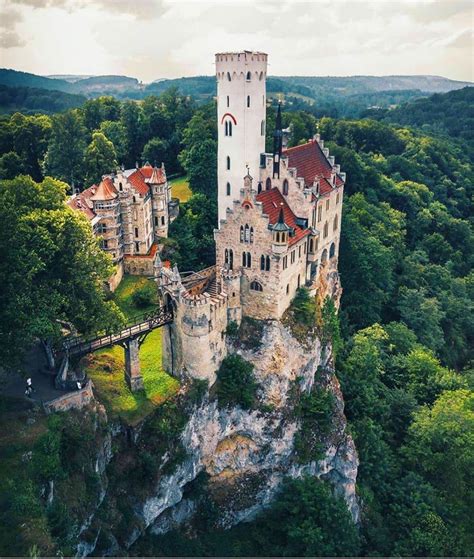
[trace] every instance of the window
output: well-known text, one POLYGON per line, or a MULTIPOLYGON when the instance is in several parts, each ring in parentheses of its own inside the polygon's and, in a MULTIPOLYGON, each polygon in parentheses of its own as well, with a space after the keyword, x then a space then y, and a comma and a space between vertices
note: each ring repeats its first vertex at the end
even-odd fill
POLYGON ((330 210, 329 209, 330 200, 329 197, 326 201, 326 211, 330 210))
POLYGON ((339 204, 339 193, 337 193, 336 198, 336 205, 339 204))
POLYGON ((324 225, 323 236, 323 238, 326 238, 328 235, 328 223, 327 221, 324 225))
POLYGON ((227 107, 230 107, 230 98, 231 97, 227 96, 227 107))
POLYGON ((309 242, 309 252, 312 253, 314 249, 314 243, 312 237, 309 242))
POLYGON ((243 226, 240 226, 240 242, 243 242, 244 240, 244 230, 243 226))
POLYGON ((226 187, 226 192, 227 196, 230 196, 231 194, 231 186, 229 182, 227 182, 226 187))
POLYGON ((300 288, 301 278, 299 273, 297 280, 297 287, 298 289, 300 288))
POLYGON ((263 272, 265 269, 265 257, 263 254, 260 259, 260 268, 263 272))
POLYGON ((321 259, 321 264, 324 264, 327 260, 327 250, 325 249, 322 254, 321 259))
POLYGON ((296 253, 295 255, 295 251, 294 249, 291 253, 291 263, 292 265, 295 261, 295 259, 296 253))
POLYGON ((270 257, 268 256, 266 256, 265 263, 265 271, 270 271, 270 257))
POLYGON ((250 243, 253 243, 254 239, 254 231, 253 227, 250 227, 250 243))
POLYGON ((252 281, 250 284, 250 289, 255 291, 262 292, 263 290, 262 286, 259 282, 255 281, 252 281))
POLYGON ((155 226, 158 226, 159 225, 158 218, 156 215, 154 219, 155 226))
POLYGON ((137 239, 139 235, 139 231, 137 227, 134 228, 135 236, 137 239))
POLYGON ((106 249, 108 248, 108 241, 105 239, 103 239, 102 244, 103 248, 106 249))
POLYGON ((230 170, 231 166, 231 161, 229 156, 227 156, 226 160, 226 164, 227 170, 230 170))
POLYGON ((163 225, 164 227, 165 223, 165 218, 163 215, 161 218, 161 225, 163 225))
POLYGON ((246 81, 251 81, 251 73, 249 70, 246 75, 246 81))
POLYGON ((286 289, 286 294, 289 294, 289 284, 287 284, 286 289))
POLYGON ((257 191, 259 194, 262 190, 262 185, 261 181, 259 181, 257 187, 257 191))
POLYGON ((333 231, 336 231, 338 228, 338 216, 337 214, 334 218, 333 225, 333 231))
POLYGON ((231 76, 230 72, 227 72, 227 77, 228 81, 231 81, 231 76))
POLYGON ((302 248, 300 244, 298 252, 298 257, 301 258, 301 250, 302 248))
POLYGON ((288 196, 289 184, 287 179, 284 179, 283 184, 283 194, 288 196))
POLYGON ((335 243, 332 243, 330 247, 329 257, 332 258, 335 256, 335 243))
POLYGON ((228 136, 228 121, 225 121, 224 126, 225 124, 225 136, 228 136))
POLYGON ((135 242, 135 251, 138 252, 139 252, 139 242, 135 242))
POLYGON ((266 190, 270 190, 272 187, 272 185, 270 177, 269 176, 266 180, 265 185, 266 190))
POLYGON ((248 224, 245 225, 244 234, 244 242, 248 243, 249 241, 250 243, 250 230, 248 224))
POLYGON ((225 263, 230 271, 231 270, 233 269, 233 250, 231 249, 225 249, 225 263))
POLYGON ((250 96, 247 96, 247 108, 250 108, 250 96))
POLYGON ((312 212, 312 226, 314 227, 316 223, 316 208, 314 208, 312 212))
POLYGON ((251 268, 251 254, 248 252, 243 252, 242 255, 242 266, 245 268, 251 268))
POLYGON ((122 182, 119 182, 119 191, 123 191, 123 186, 122 182))
POLYGON ((133 196, 133 203, 136 203, 136 198, 137 197, 133 196))
POLYGON ((265 134, 265 120, 262 120, 261 123, 261 136, 264 136, 265 134))
POLYGON ((287 257, 286 255, 283 259, 283 269, 286 269, 287 267, 287 257))
POLYGON ((321 220, 322 216, 322 206, 321 204, 318 208, 318 224, 321 220))

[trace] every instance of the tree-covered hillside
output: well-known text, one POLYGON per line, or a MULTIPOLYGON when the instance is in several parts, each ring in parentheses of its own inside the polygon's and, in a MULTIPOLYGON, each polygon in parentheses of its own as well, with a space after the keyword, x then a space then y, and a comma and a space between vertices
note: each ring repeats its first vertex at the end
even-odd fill
POLYGON ((12 113, 18 111, 26 113, 53 113, 81 106, 86 100, 85 96, 71 94, 59 91, 36 88, 24 87, 11 87, 4 85, 0 85, 0 113, 12 113))

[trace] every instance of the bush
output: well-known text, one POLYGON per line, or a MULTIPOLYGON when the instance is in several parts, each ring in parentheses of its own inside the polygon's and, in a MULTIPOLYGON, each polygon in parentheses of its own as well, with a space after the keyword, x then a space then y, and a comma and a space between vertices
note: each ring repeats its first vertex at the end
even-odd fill
POLYGON ((152 305, 156 303, 156 287, 153 282, 150 281, 140 287, 133 293, 132 298, 133 304, 137 307, 141 308, 145 308, 152 305))
POLYGON ((304 463, 321 458, 322 450, 322 439, 330 431, 334 406, 334 396, 329 392, 320 388, 316 388, 310 394, 303 394, 296 410, 297 415, 301 418, 301 426, 295 438, 295 449, 298 461, 304 463))
POLYGON ((294 298, 284 315, 283 319, 283 323, 290 327, 292 333, 295 338, 304 343, 310 334, 312 334, 316 325, 316 299, 310 296, 308 289, 303 287, 298 289, 294 298))
POLYGON ((216 390, 219 406, 238 405, 244 408, 251 408, 255 402, 257 386, 253 372, 253 365, 245 360, 237 354, 231 354, 224 359, 217 373, 216 390))
POLYGON ((263 331, 265 323, 263 321, 248 317, 243 317, 238 332, 239 341, 241 346, 246 349, 256 350, 261 346, 262 342, 263 331))
POLYGON ((238 335, 239 331, 239 327, 236 321, 230 321, 227 326, 225 333, 230 337, 234 338, 238 335))

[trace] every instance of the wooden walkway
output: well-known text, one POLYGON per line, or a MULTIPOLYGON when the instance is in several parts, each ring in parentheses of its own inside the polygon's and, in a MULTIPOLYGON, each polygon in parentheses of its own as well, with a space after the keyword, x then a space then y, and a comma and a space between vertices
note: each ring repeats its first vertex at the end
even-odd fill
POLYGON ((155 311, 131 319, 130 323, 126 327, 120 331, 115 333, 98 334, 85 338, 81 336, 72 337, 66 340, 63 345, 64 350, 71 356, 80 356, 97 350, 103 348, 122 343, 130 339, 144 336, 152 330, 169 323, 173 321, 173 310, 171 306, 158 307, 155 311))

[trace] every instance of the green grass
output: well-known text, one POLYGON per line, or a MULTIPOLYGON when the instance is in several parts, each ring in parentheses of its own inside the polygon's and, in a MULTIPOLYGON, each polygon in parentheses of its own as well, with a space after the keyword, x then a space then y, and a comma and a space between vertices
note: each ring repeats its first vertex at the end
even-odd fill
POLYGON ((186 176, 173 179, 170 181, 172 189, 171 192, 173 197, 179 198, 180 202, 185 202, 191 197, 192 193, 190 189, 188 180, 186 176))
MULTIPOLYGON (((133 424, 137 423, 148 415, 157 406, 176 393, 179 387, 179 382, 165 372, 162 366, 161 328, 150 332, 140 348, 140 361, 145 390, 131 393, 125 381, 124 374, 124 350, 120 345, 98 351, 87 357, 86 369, 87 373, 94 383, 98 399, 103 403, 111 417, 120 417, 128 423, 133 424)), ((132 299, 133 292, 139 287, 150 280, 142 277, 125 275, 114 294, 114 299, 128 319, 128 317, 153 310, 154 305, 144 308, 138 308, 134 306, 132 299)))

